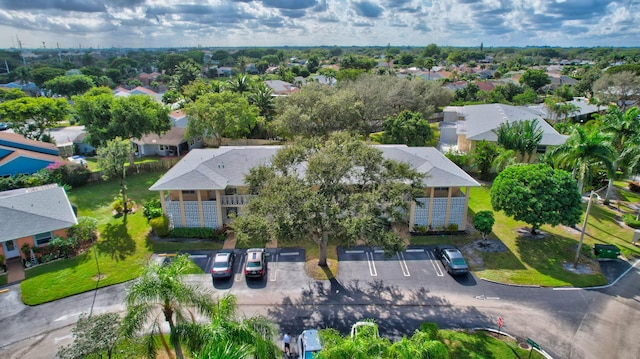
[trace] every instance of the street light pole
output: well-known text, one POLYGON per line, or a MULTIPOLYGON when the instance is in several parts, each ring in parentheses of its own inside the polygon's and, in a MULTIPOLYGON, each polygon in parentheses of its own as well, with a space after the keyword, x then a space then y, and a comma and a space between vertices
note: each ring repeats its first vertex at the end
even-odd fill
POLYGON ((574 269, 577 267, 578 260, 580 255, 582 244, 583 246, 583 241, 586 230, 587 223, 592 203, 594 195, 594 191, 591 191, 589 196, 589 200, 586 211, 579 242, 575 258, 573 265, 574 269))

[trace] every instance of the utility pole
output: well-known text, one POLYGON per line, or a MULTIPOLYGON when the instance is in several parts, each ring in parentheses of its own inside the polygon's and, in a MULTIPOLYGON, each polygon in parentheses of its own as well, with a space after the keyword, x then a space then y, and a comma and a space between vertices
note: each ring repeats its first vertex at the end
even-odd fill
POLYGON ((26 61, 24 56, 23 51, 22 43, 16 35, 16 39, 19 45, 20 50, 22 59, 23 59, 23 65, 26 66, 26 61))
POLYGON ((591 191, 589 197, 589 201, 587 207, 585 216, 582 229, 582 233, 581 233, 577 250, 575 259, 573 264, 574 270, 577 266, 577 265, 583 243, 583 239, 585 234, 587 223, 591 207, 594 195, 594 191, 591 191))

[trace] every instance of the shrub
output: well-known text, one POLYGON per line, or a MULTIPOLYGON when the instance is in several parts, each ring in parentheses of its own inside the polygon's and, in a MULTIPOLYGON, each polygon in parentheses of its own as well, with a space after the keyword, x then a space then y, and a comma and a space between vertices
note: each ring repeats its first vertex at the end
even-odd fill
POLYGON ((149 223, 154 232, 160 237, 167 237, 169 234, 169 221, 167 217, 163 215, 164 216, 157 217, 150 220, 149 223))
POLYGON ((469 156, 461 152, 453 151, 448 151, 448 152, 444 154, 446 158, 450 160, 456 164, 459 167, 464 169, 467 165, 469 162, 469 156))
POLYGON ((200 228, 182 227, 178 227, 172 229, 169 233, 169 237, 176 238, 193 238, 210 239, 214 239, 214 234, 212 228, 200 228))
POLYGON ((439 327, 436 323, 430 322, 425 322, 420 325, 420 331, 423 332, 427 333, 428 337, 433 340, 437 338, 438 330, 439 332, 439 327))
POLYGON ((154 199, 144 203, 143 208, 143 213, 144 217, 148 219, 148 220, 162 216, 162 211, 161 204, 159 199, 154 199))
POLYGON ((56 162, 47 166, 48 175, 51 181, 63 185, 68 185, 72 187, 79 187, 87 183, 91 175, 90 169, 80 164, 74 163, 64 163, 56 162))
POLYGON ((622 218, 625 224, 629 226, 630 227, 637 229, 640 229, 640 220, 637 220, 635 215, 629 214, 625 214, 622 218))
POLYGON ((124 211, 124 207, 123 202, 121 197, 115 197, 111 205, 112 209, 118 213, 120 214, 121 213, 124 211))
POLYGON ((637 193, 640 193, 640 183, 634 182, 629 182, 629 183, 628 187, 630 191, 637 193))
POLYGON ((452 223, 448 225, 447 230, 451 232, 455 232, 458 231, 458 224, 454 223, 452 223))
POLYGON ((73 226, 69 228, 67 232, 68 236, 74 238, 78 242, 83 243, 96 241, 98 232, 97 219, 90 217, 78 217, 78 224, 73 226))

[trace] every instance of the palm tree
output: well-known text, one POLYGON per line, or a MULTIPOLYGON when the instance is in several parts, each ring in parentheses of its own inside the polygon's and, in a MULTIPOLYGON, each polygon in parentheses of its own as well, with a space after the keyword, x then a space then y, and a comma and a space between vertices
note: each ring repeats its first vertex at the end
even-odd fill
POLYGON ((227 295, 220 299, 215 307, 211 324, 185 323, 177 328, 178 335, 193 354, 195 358, 218 358, 210 354, 219 352, 223 347, 225 354, 219 358, 233 358, 235 354, 246 354, 237 358, 255 357, 260 358, 276 358, 280 352, 275 340, 277 331, 273 323, 264 317, 258 316, 237 320, 237 310, 236 297, 232 295, 227 295))
POLYGON ((596 115, 596 119, 602 123, 602 131, 611 134, 611 144, 615 151, 616 155, 609 172, 609 180, 605 196, 604 203, 608 204, 610 199, 613 183, 620 165, 627 162, 625 158, 629 156, 633 151, 634 140, 640 135, 640 122, 638 119, 639 111, 637 107, 630 108, 623 112, 618 106, 613 105, 608 108, 606 115, 596 115))
POLYGON ((244 75, 246 72, 246 68, 250 61, 250 60, 248 57, 244 56, 239 56, 236 61, 237 66, 240 72, 240 73, 244 75))
POLYGON ((497 143, 506 149, 516 151, 521 157, 523 163, 528 163, 532 158, 537 149, 537 147, 542 140, 543 132, 542 128, 538 126, 538 122, 537 118, 532 120, 517 121, 512 123, 508 122, 502 123, 497 129, 491 130, 497 135, 497 143))
POLYGON ((267 86, 263 83, 259 83, 257 87, 256 85, 255 91, 248 96, 250 103, 258 107, 261 116, 262 116, 268 121, 270 121, 275 111, 275 105, 273 95, 273 90, 267 86))
POLYGON ((598 130, 593 130, 589 131, 582 127, 575 127, 566 142, 562 145, 550 151, 549 156, 554 159, 556 164, 565 169, 572 169, 572 176, 578 180, 578 189, 582 194, 584 184, 589 178, 595 167, 604 166, 609 171, 616 157, 615 152, 609 141, 611 136, 603 133, 598 130))
POLYGON ((245 75, 238 75, 234 78, 228 80, 228 84, 230 89, 234 92, 236 92, 242 94, 250 90, 252 86, 251 82, 249 77, 245 75))
POLYGON ((433 67, 435 66, 436 62, 434 58, 430 57, 429 57, 425 59, 424 60, 424 66, 427 68, 428 72, 428 77, 430 80, 430 74, 433 67))
POLYGON ((208 317, 212 317, 215 312, 215 307, 211 294, 195 286, 184 283, 181 279, 181 275, 197 272, 195 266, 186 255, 180 255, 168 264, 150 263, 144 270, 141 276, 130 288, 126 298, 127 309, 123 324, 123 333, 131 337, 140 332, 148 321, 152 320, 151 332, 146 341, 146 348, 150 356, 154 357, 157 350, 156 340, 154 334, 160 334, 160 341, 171 358, 171 351, 162 334, 159 309, 170 328, 170 340, 174 347, 176 357, 180 359, 184 357, 179 337, 176 332, 176 326, 189 321, 195 321, 195 314, 193 310, 208 317))

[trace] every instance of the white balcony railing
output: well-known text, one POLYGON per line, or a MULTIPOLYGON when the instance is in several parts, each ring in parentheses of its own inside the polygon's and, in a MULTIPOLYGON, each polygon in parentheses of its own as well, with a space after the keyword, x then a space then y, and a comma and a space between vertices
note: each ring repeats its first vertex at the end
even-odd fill
POLYGON ((245 206, 250 200, 250 199, 255 196, 249 195, 224 195, 223 197, 222 195, 221 205, 224 206, 245 206))

